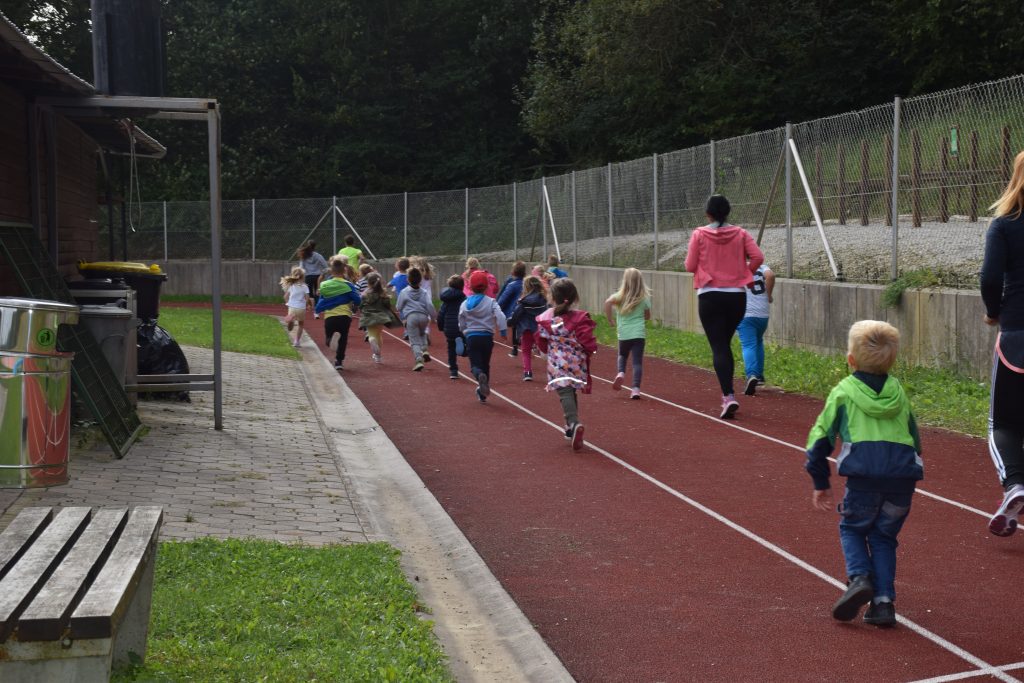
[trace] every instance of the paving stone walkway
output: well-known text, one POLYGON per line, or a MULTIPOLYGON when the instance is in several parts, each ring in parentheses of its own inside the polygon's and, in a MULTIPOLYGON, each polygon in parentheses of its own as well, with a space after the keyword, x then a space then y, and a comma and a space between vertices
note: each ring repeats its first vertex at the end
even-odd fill
MULTIPOLYGON (((367 528, 357 515, 346 480, 328 435, 312 409, 309 391, 296 361, 232 353, 223 353, 224 398, 224 430, 213 430, 213 392, 192 392, 192 403, 172 401, 139 401, 140 414, 149 431, 123 460, 113 459, 105 442, 72 448, 70 483, 64 486, 24 491, 0 490, 0 530, 25 506, 101 506, 162 505, 166 511, 160 539, 251 537, 316 545, 367 541, 367 528)), ((212 351, 186 347, 192 373, 212 373, 212 351)))

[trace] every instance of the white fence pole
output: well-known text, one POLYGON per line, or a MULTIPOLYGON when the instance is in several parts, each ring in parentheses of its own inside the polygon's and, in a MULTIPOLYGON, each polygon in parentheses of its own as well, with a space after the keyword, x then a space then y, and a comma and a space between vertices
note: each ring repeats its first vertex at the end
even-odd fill
POLYGON ((252 245, 251 254, 251 260, 255 263, 256 257, 256 203, 254 197, 251 201, 251 241, 252 245))
POLYGON ((573 238, 574 250, 573 262, 575 266, 578 262, 577 220, 576 197, 576 175, 574 169, 571 173, 571 211, 573 238))
POLYGON ((548 254, 547 227, 547 218, 544 205, 544 201, 543 188, 546 184, 546 178, 542 175, 542 190, 539 196, 539 203, 538 207, 541 214, 542 246, 542 261, 546 261, 548 254))
POLYGON ((337 240, 337 215, 338 211, 337 206, 337 197, 332 195, 332 253, 334 254, 338 253, 337 240))
POLYGON ((792 152, 788 142, 792 139, 792 124, 787 121, 785 131, 786 139, 784 143, 785 153, 785 176, 786 248, 786 259, 787 277, 792 278, 794 274, 793 245, 792 202, 792 152))
POLYGON ((898 278, 898 246, 899 218, 898 195, 899 167, 899 140, 901 113, 901 98, 897 96, 894 100, 892 168, 892 243, 891 278, 894 280, 898 278))
POLYGON ((715 141, 712 139, 709 144, 710 162, 710 194, 712 195, 716 193, 716 179, 715 175, 716 155, 715 141))
POLYGON ((813 195, 802 164, 801 158, 795 144, 795 140, 789 139, 789 143, 793 156, 810 208, 821 238, 826 254, 828 260, 834 276, 838 280, 842 279, 824 230, 823 224, 813 195))
POLYGON ((517 183, 514 181, 512 185, 512 214, 513 218, 512 222, 514 260, 518 260, 518 223, 517 200, 517 183))
POLYGON ((408 255, 408 192, 403 192, 403 251, 402 255, 404 256, 408 255))
POLYGON ((468 186, 465 190, 464 215, 464 219, 465 227, 464 231, 465 239, 465 258, 468 259, 469 255, 469 189, 468 186))
POLYGON ((654 252, 654 270, 660 269, 659 253, 659 237, 658 214, 658 154, 654 153, 652 157, 653 179, 652 185, 653 205, 654 252))
POLYGON ((609 241, 609 266, 614 266, 614 239, 613 216, 613 199, 612 176, 612 163, 607 164, 607 191, 608 213, 609 241))
POLYGON ((167 214, 167 202, 163 200, 163 227, 164 249, 164 261, 167 262, 168 260, 168 237, 167 214))
POLYGON ((547 210, 547 216, 551 226, 551 230, 555 248, 555 253, 560 262, 562 260, 555 222, 553 217, 553 213, 551 209, 550 200, 545 181, 542 185, 543 199, 543 204, 542 208, 547 210))

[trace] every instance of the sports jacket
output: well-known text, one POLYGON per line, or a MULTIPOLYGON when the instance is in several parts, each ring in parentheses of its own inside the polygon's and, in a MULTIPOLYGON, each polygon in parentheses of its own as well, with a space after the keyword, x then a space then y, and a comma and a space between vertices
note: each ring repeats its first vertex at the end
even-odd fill
POLYGON ((837 460, 838 475, 847 477, 847 487, 853 490, 890 492, 913 491, 915 482, 923 478, 923 462, 920 456, 920 439, 909 401, 897 378, 859 373, 843 378, 830 394, 823 409, 808 436, 806 469, 812 478, 816 490, 828 489, 830 470, 827 458, 833 449, 837 435, 843 442, 837 460), (867 382, 880 382, 885 379, 877 393, 867 382))

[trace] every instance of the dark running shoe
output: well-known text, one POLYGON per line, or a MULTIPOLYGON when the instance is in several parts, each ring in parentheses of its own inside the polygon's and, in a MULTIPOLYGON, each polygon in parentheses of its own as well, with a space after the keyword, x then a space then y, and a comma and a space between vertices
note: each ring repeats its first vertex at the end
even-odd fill
POLYGON ((513 357, 517 357, 518 355, 518 349, 514 347, 513 347, 511 351, 508 354, 508 356, 513 357))
POLYGON ((837 602, 832 606, 832 615, 834 619, 841 621, 850 621, 856 617, 862 607, 872 600, 874 589, 869 577, 865 575, 858 575, 850 579, 847 589, 837 602))
POLYGON ((584 425, 580 423, 575 423, 572 428, 572 432, 571 441, 573 450, 578 451, 583 447, 584 433, 584 425))
POLYGON ((335 361, 334 365, 334 369, 338 370, 342 370, 343 368, 343 362, 341 361, 335 361))
POLYGON ((486 403, 486 396, 482 392, 480 387, 478 386, 475 390, 476 395, 480 403, 486 403))
POLYGON ((750 376, 747 380, 745 388, 744 393, 749 396, 754 396, 756 392, 756 389, 759 383, 759 379, 755 376, 750 376))
POLYGON ((486 373, 480 373, 478 376, 479 392, 481 396, 485 399, 489 396, 490 390, 488 383, 488 377, 486 373))
POLYGON ((573 428, 571 425, 567 425, 564 430, 564 437, 567 441, 572 439, 572 434, 573 428))
POLYGON ((870 604, 863 618, 864 622, 870 624, 883 627, 893 626, 897 623, 894 605, 891 601, 885 601, 870 604))
POLYGON ((450 375, 450 379, 453 380, 457 380, 459 379, 459 375, 457 371, 455 372, 451 372, 450 375))
POLYGON ((531 371, 524 371, 523 376, 523 381, 525 382, 529 382, 533 381, 533 376, 531 371))

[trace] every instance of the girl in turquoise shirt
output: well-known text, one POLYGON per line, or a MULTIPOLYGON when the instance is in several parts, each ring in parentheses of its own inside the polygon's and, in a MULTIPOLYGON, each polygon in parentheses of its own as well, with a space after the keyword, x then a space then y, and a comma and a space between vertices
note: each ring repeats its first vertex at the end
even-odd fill
POLYGON ((604 305, 604 311, 609 323, 616 325, 618 341, 617 374, 613 383, 613 390, 619 390, 624 382, 627 355, 631 358, 633 382, 629 398, 636 400, 640 399, 640 386, 642 378, 642 366, 645 343, 645 322, 650 319, 650 290, 646 287, 641 272, 635 268, 628 268, 624 271, 622 282, 618 291, 607 299, 604 305), (616 315, 613 320, 613 309, 616 315))

